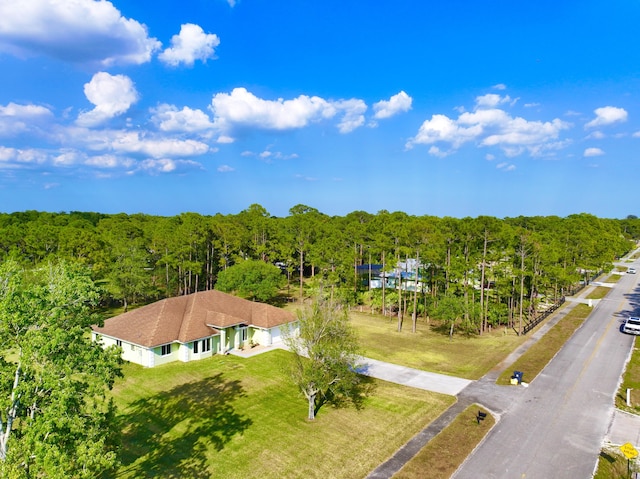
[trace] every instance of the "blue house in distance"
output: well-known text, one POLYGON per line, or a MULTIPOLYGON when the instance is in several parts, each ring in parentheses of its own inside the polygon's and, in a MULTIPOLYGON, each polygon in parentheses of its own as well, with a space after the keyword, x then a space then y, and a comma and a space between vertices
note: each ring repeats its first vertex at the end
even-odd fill
POLYGON ((357 266, 357 273, 360 279, 361 285, 374 289, 382 289, 384 283, 384 287, 388 289, 398 289, 399 283, 401 289, 408 291, 414 291, 416 288, 416 275, 418 275, 417 279, 418 291, 426 291, 426 286, 421 275, 419 273, 419 267, 424 266, 415 259, 408 259, 405 261, 401 261, 397 263, 396 267, 390 270, 384 271, 381 264, 365 264, 357 266))

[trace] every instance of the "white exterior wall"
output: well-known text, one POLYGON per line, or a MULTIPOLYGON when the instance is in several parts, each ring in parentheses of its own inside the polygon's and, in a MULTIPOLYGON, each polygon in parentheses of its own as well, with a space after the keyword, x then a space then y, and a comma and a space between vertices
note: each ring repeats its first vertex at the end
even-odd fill
POLYGON ((148 354, 149 350, 147 348, 124 341, 120 341, 112 337, 100 335, 92 331, 92 341, 100 341, 104 348, 112 346, 120 346, 122 350, 122 354, 121 357, 126 361, 138 364, 142 366, 148 367, 149 358, 148 354))

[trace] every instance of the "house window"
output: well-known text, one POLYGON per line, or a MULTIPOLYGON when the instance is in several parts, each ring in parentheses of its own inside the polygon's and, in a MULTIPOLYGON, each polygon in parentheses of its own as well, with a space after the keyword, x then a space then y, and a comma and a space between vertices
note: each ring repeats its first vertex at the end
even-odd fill
POLYGON ((207 352, 211 350, 211 342, 210 338, 205 338, 207 339, 202 340, 202 350, 203 352, 207 352))
POLYGON ((199 341, 194 341, 193 344, 193 353, 196 354, 199 352, 199 341))
POLYGON ((121 347, 122 347, 122 341, 118 339, 116 339, 116 346, 121 347))
POLYGON ((161 346, 161 355, 163 356, 170 355, 171 353, 171 344, 169 344, 161 346))

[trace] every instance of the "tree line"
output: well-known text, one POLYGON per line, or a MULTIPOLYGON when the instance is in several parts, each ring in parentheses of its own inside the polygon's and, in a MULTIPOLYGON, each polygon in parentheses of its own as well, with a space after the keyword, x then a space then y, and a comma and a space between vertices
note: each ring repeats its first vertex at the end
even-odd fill
POLYGON ((398 318, 398 329, 409 316, 415 329, 418 318, 443 320, 443 327, 481 334, 497 324, 521 329, 545 303, 553 303, 598 272, 610 268, 616 259, 630 250, 640 235, 640 219, 631 215, 624 219, 602 219, 586 213, 564 216, 498 218, 486 216, 461 218, 408 215, 402 212, 379 211, 376 215, 358 210, 343 216, 330 216, 304 204, 291 207, 288 217, 274 217, 262 205, 254 204, 237 214, 206 216, 191 212, 169 217, 140 214, 104 214, 92 212, 51 213, 32 211, 0 214, 0 261, 10 258, 26 265, 38 265, 52 258, 70 260, 90 267, 93 280, 102 287, 107 301, 125 306, 214 288, 221 272, 250 259, 279 266, 287 280, 286 297, 297 299, 322 293, 344 304, 363 307, 398 318), (406 259, 417 260, 422 288, 402 287, 370 289, 365 264, 380 264, 383 271, 393 272, 406 259))

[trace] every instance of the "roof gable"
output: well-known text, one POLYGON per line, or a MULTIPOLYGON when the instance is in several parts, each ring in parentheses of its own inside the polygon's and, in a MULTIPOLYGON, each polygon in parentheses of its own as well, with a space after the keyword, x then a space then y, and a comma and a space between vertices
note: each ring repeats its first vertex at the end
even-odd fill
POLYGON ((210 290, 161 300, 106 320, 103 327, 93 327, 96 333, 101 334, 146 347, 153 347, 177 341, 183 343, 218 334, 218 329, 230 327, 241 324, 250 325, 262 328, 270 328, 295 321, 295 317, 292 313, 270 305, 250 301, 214 290, 210 290))

